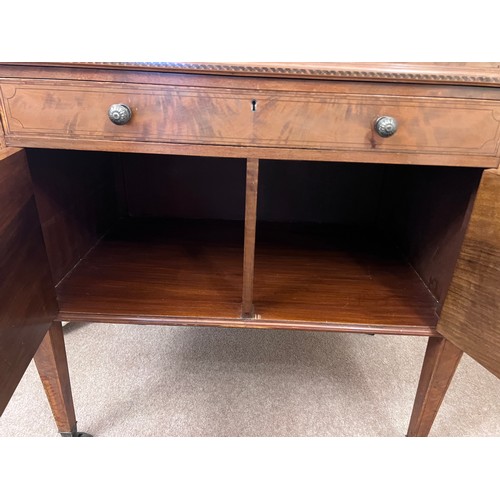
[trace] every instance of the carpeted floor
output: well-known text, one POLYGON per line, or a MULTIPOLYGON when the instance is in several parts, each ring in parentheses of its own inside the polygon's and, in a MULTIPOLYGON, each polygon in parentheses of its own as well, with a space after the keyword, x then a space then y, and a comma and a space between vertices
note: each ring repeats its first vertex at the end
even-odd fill
MULTIPOLYGON (((405 436, 426 344, 426 338, 280 331, 71 323, 65 326, 65 336, 79 430, 98 436, 405 436)), ((431 436, 500 436, 500 380, 468 357, 464 356, 432 429, 431 436)), ((32 363, 0 420, 0 436, 56 436, 57 432, 35 368, 32 363)))

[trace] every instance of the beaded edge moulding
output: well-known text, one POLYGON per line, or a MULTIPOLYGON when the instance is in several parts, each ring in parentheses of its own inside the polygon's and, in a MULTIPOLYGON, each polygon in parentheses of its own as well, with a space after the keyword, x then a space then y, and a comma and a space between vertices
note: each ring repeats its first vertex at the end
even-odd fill
POLYGON ((91 66, 113 66, 134 69, 152 69, 176 71, 232 73, 240 73, 311 77, 321 77, 386 80, 421 81, 452 83, 452 82, 461 83, 496 84, 500 83, 500 63, 486 63, 483 67, 479 66, 469 69, 470 73, 463 71, 464 67, 460 62, 456 66, 444 65, 439 67, 439 63, 434 69, 430 65, 426 65, 426 71, 418 72, 419 63, 407 65, 408 71, 400 71, 396 68, 392 69, 389 64, 387 69, 365 69, 327 68, 318 63, 318 67, 304 65, 304 67, 280 65, 261 65, 221 63, 153 62, 92 62, 87 64, 91 66))

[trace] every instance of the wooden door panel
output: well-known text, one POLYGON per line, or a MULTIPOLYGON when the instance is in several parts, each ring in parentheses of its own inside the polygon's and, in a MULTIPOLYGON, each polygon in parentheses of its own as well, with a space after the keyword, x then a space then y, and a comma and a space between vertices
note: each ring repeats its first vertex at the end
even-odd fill
POLYGON ((499 171, 486 171, 483 175, 466 235, 437 328, 441 334, 500 378, 500 175, 499 171))
POLYGON ((51 322, 57 314, 57 304, 34 197, 25 151, 12 148, 0 149, 0 416, 3 411, 40 344, 51 322))

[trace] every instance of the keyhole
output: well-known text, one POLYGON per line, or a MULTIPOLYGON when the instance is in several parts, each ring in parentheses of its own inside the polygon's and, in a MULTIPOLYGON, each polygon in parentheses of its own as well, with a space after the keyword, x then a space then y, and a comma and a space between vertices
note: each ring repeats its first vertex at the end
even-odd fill
POLYGON ((255 113, 256 109, 257 102, 254 98, 251 102, 252 108, 251 107, 253 113, 254 111, 255 113))

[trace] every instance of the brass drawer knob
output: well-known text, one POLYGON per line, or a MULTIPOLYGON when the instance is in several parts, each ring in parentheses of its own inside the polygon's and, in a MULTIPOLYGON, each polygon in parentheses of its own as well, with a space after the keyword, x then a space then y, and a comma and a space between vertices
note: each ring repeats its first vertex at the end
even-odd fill
POLYGON ((114 104, 110 106, 108 111, 108 115, 110 119, 114 124, 119 125, 123 125, 129 122, 132 116, 132 111, 128 105, 122 104, 114 104))
POLYGON ((384 137, 389 137, 395 134, 397 130, 398 126, 397 121, 393 117, 387 116, 380 116, 375 122, 374 126, 375 130, 379 136, 384 137))

